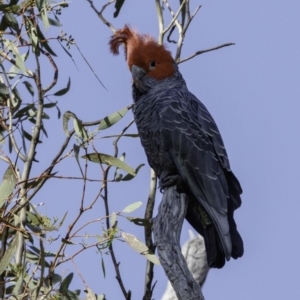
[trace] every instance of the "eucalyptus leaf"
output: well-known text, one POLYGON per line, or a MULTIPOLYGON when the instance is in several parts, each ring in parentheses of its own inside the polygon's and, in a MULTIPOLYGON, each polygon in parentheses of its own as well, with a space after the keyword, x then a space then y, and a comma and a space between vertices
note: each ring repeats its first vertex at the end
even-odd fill
POLYGON ((67 275, 64 279, 60 286, 59 291, 60 293, 65 294, 68 290, 69 286, 72 281, 73 277, 73 273, 71 273, 67 275))
POLYGON ((16 112, 17 113, 13 116, 14 120, 15 118, 19 118, 26 114, 26 115, 30 115, 28 113, 28 111, 31 109, 35 108, 34 104, 28 104, 28 105, 16 112))
POLYGON ((86 288, 86 295, 87 293, 85 300, 98 300, 97 296, 96 295, 90 288, 86 288))
POLYGON ((110 127, 116 123, 125 116, 128 111, 128 108, 126 107, 122 109, 109 115, 102 119, 98 127, 98 130, 102 130, 106 129, 110 127))
POLYGON ((44 26, 46 30, 48 29, 50 25, 49 26, 50 20, 48 18, 48 13, 45 1, 42 1, 40 12, 40 18, 42 19, 44 26))
POLYGON ((24 81, 23 84, 24 84, 31 95, 34 96, 34 91, 33 87, 30 82, 26 81, 24 81))
POLYGON ((40 29, 37 23, 37 35, 39 39, 41 42, 40 41, 41 46, 47 50, 52 56, 57 56, 56 54, 49 45, 48 41, 47 40, 40 29))
POLYGON ((121 234, 124 239, 128 245, 134 249, 134 250, 140 254, 145 256, 148 260, 155 264, 159 265, 160 264, 159 260, 154 254, 150 253, 149 248, 141 241, 136 237, 133 235, 128 233, 122 232, 121 234))
POLYGON ((71 84, 70 76, 66 87, 67 88, 64 88, 60 90, 55 93, 54 92, 54 96, 61 96, 65 94, 69 91, 71 84))
POLYGON ((143 205, 143 202, 139 201, 134 203, 133 203, 125 207, 122 211, 124 213, 130 213, 134 211, 143 205))
POLYGON ((74 129, 76 133, 81 139, 86 140, 88 139, 87 134, 85 129, 82 125, 81 122, 82 124, 81 120, 79 120, 75 114, 69 111, 66 111, 63 116, 63 128, 66 135, 69 136, 68 123, 70 119, 74 119, 73 120, 74 129))
POLYGON ((84 178, 84 174, 79 161, 79 157, 80 147, 78 145, 74 144, 73 147, 75 158, 79 167, 82 177, 84 178))
POLYGON ((117 0, 115 4, 115 9, 116 9, 113 16, 114 16, 114 18, 118 17, 118 16, 123 5, 125 1, 126 0, 117 0))
POLYGON ((3 206, 5 202, 12 193, 17 182, 17 179, 14 171, 12 167, 10 165, 6 170, 4 174, 2 183, 0 185, 0 207, 2 207, 3 206))
MULTIPOLYGON (((136 176, 130 175, 132 174, 128 174, 121 179, 123 181, 128 181, 134 178, 136 176)), ((135 174, 137 175, 139 171, 145 164, 140 164, 135 170, 135 174)))
POLYGON ((99 163, 101 163, 117 167, 132 175, 132 176, 136 176, 135 170, 131 167, 117 158, 106 154, 100 153, 92 153, 82 156, 82 158, 87 159, 92 162, 99 163))
POLYGON ((15 236, 4 253, 4 254, 0 261, 0 274, 2 274, 5 270, 7 266, 8 266, 15 254, 17 249, 18 243, 18 234, 15 235, 15 236))
MULTIPOLYGON (((139 137, 139 134, 123 134, 122 137, 126 137, 137 138, 139 137)), ((121 136, 119 135, 109 135, 107 136, 100 137, 103 139, 106 138, 116 138, 121 136)))
POLYGON ((106 277, 106 273, 104 260, 102 256, 101 258, 101 265, 104 277, 105 278, 106 277))

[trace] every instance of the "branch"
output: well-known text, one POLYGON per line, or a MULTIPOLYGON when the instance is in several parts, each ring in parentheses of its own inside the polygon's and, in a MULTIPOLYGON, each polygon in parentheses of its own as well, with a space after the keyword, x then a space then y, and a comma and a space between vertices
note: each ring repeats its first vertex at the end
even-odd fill
POLYGON ((54 69, 54 74, 53 79, 49 86, 43 89, 44 94, 50 90, 56 85, 58 77, 58 70, 57 66, 54 61, 52 57, 49 53, 45 51, 41 48, 40 49, 41 53, 47 57, 50 62, 50 63, 54 69))
POLYGON ((157 14, 158 18, 159 32, 158 43, 161 45, 163 42, 163 37, 164 25, 164 21, 163 17, 162 8, 160 2, 160 0, 155 0, 157 14))
MULTIPOLYGON (((153 169, 151 169, 150 176, 151 176, 150 181, 150 190, 147 204, 144 217, 145 220, 151 220, 153 216, 153 211, 155 202, 155 198, 157 185, 157 177, 153 169)), ((154 286, 152 286, 152 284, 154 272, 153 273, 154 264, 148 260, 146 266, 145 287, 143 300, 151 300, 154 286)), ((152 230, 149 226, 145 226, 144 230, 145 240, 146 245, 153 254, 155 251, 155 246, 152 239, 152 230)))
POLYGON ((173 18, 168 26, 164 29, 163 34, 164 34, 168 31, 170 30, 174 23, 177 23, 177 27, 179 24, 181 29, 181 26, 178 21, 177 19, 179 15, 182 10, 184 5, 185 5, 187 0, 183 0, 176 14, 174 14, 174 13, 170 7, 167 1, 165 0, 163 0, 168 8, 169 8, 171 14, 173 18))
POLYGON ((185 259, 181 253, 180 242, 180 237, 182 226, 186 213, 188 202, 185 194, 179 194, 176 190, 176 185, 165 189, 161 203, 158 209, 158 213, 153 222, 153 231, 161 264, 175 291, 178 299, 191 300, 204 300, 201 290, 201 288, 194 279, 187 266, 185 259))
POLYGON ((182 47, 183 47, 183 40, 184 42, 185 35, 193 19, 201 7, 200 5, 198 6, 192 16, 190 14, 190 3, 191 2, 187 1, 186 6, 186 10, 187 22, 182 31, 181 32, 178 28, 179 34, 179 39, 177 45, 177 49, 175 57, 175 61, 177 61, 180 59, 182 47))
POLYGON ((179 59, 177 62, 177 64, 179 64, 187 61, 193 58, 198 55, 200 55, 204 53, 220 49, 221 48, 233 45, 235 45, 235 43, 226 43, 215 47, 203 50, 198 51, 194 53, 194 54, 188 57, 181 60, 179 59))
MULTIPOLYGON (((209 270, 209 267, 207 263, 207 259, 205 246, 203 237, 199 235, 195 236, 191 230, 189 230, 190 237, 188 241, 183 245, 182 249, 182 253, 187 263, 189 269, 197 283, 203 288, 204 283, 209 270)), ((168 282, 167 287, 164 294, 160 300, 177 300, 175 292, 170 282, 168 282)))
MULTIPOLYGON (((131 300, 131 292, 129 289, 128 292, 127 292, 123 282, 122 279, 119 268, 119 263, 117 262, 113 248, 113 243, 110 243, 109 247, 109 251, 111 255, 116 274, 116 278, 119 284, 125 299, 127 300, 131 300)), ((103 176, 104 180, 104 194, 103 198, 105 207, 105 212, 107 217, 111 213, 109 212, 108 199, 108 187, 107 182, 108 174, 110 167, 108 167, 105 171, 103 176)), ((106 226, 108 231, 111 227, 110 226, 110 221, 108 217, 106 220, 106 226)))
POLYGON ((87 0, 90 4, 95 13, 96 13, 103 23, 110 28, 113 33, 115 33, 116 30, 115 30, 114 26, 103 17, 103 13, 106 8, 107 7, 116 1, 117 0, 111 0, 104 5, 100 11, 98 11, 94 5, 92 0, 87 0))

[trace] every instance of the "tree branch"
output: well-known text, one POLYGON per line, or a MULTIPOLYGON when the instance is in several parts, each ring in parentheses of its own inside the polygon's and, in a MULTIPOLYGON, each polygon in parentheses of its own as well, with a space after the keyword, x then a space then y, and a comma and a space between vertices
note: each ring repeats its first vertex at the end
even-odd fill
POLYGON ((178 298, 184 300, 204 300, 201 290, 201 288, 195 280, 189 270, 186 262, 181 252, 180 243, 180 237, 182 226, 186 214, 187 204, 188 206, 187 199, 185 194, 179 194, 176 190, 176 185, 165 189, 161 203, 158 209, 158 213, 153 222, 153 231, 160 261, 168 278, 174 289, 178 298))
POLYGON ((181 60, 177 60, 177 64, 179 64, 187 61, 193 58, 198 55, 200 55, 204 53, 220 49, 220 48, 227 47, 233 45, 235 45, 235 43, 226 43, 215 47, 203 50, 198 51, 196 52, 192 55, 188 57, 181 60))
MULTIPOLYGON (((145 212, 144 219, 150 221, 151 221, 153 214, 156 193, 157 183, 157 177, 153 169, 151 169, 150 176, 150 188, 148 200, 145 212)), ((153 288, 152 284, 154 272, 153 273, 154 264, 148 260, 146 266, 145 287, 143 300, 151 300, 152 298, 153 288)), ((152 229, 149 227, 145 226, 144 229, 145 241, 146 245, 153 254, 155 251, 155 246, 152 239, 152 229)))

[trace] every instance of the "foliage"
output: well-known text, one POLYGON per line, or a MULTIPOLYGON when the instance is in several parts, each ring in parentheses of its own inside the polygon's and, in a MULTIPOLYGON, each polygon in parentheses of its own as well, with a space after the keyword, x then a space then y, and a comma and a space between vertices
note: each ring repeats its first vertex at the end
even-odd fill
MULTIPOLYGON (((101 267, 105 277, 106 269, 102 254, 104 250, 110 254, 115 270, 117 280, 125 299, 130 299, 131 291, 125 288, 113 248, 114 242, 120 240, 125 242, 137 252, 148 259, 144 299, 151 299, 154 286, 153 281, 153 263, 159 263, 154 254, 155 248, 151 235, 151 224, 156 188, 156 176, 152 174, 148 201, 144 219, 127 216, 141 206, 141 202, 135 202, 116 213, 110 213, 108 205, 108 184, 134 180, 143 164, 133 167, 125 162, 126 153, 119 155, 118 142, 122 137, 135 138, 139 135, 135 133, 126 133, 134 121, 126 125, 120 134, 109 134, 101 136, 106 141, 113 139, 114 153, 103 153, 97 150, 94 143, 96 137, 122 120, 128 111, 132 109, 130 105, 96 121, 83 121, 78 118, 75 112, 67 111, 62 114, 62 130, 66 136, 58 151, 50 162, 40 161, 44 169, 41 173, 37 158, 45 143, 47 148, 53 143, 47 132, 52 123, 58 120, 51 120, 54 110, 61 119, 59 102, 72 88, 72 77, 69 78, 64 88, 57 89, 59 67, 56 63, 55 43, 61 47, 62 53, 73 60, 70 50, 73 45, 81 52, 72 36, 61 30, 62 24, 60 20, 69 7, 69 2, 62 0, 56 2, 49 0, 8 0, 0 2, 0 158, 7 166, 3 173, 3 179, 0 185, 1 226, 0 231, 1 242, 0 257, 0 298, 11 296, 15 299, 80 299, 80 289, 71 290, 71 285, 75 272, 69 272, 63 275, 58 274, 57 267, 71 260, 77 275, 81 276, 74 263, 74 258, 85 253, 85 250, 93 248, 101 255, 101 267), (77 180, 82 181, 82 199, 78 208, 78 213, 65 230, 63 226, 67 216, 65 211, 61 219, 44 215, 40 212, 39 205, 33 205, 33 199, 38 199, 46 181, 54 179, 77 180), (145 227, 145 244, 130 233, 123 232, 118 226, 119 217, 124 217, 134 224, 145 227), (81 177, 65 177, 57 175, 62 162, 73 155, 81 173, 81 177), (99 199, 103 200, 106 215, 82 224, 80 220, 87 211, 91 210, 99 199), (88 204, 85 196, 88 182, 101 183, 97 195, 88 204), (91 163, 97 163, 103 177, 97 180, 88 178, 87 172, 91 163), (103 222, 106 226, 100 234, 90 235, 83 233, 91 224, 103 222), (56 251, 48 251, 46 246, 56 241, 56 251), (70 257, 65 256, 66 250, 77 245, 70 257), (60 240, 55 241, 51 236, 52 232, 59 232, 60 240), (78 243, 78 237, 86 236, 85 242, 78 243), (70 145, 71 140, 75 140, 74 144, 70 145), (47 78, 41 76, 46 73, 47 78)), ((182 61, 180 56, 186 31, 200 6, 191 14, 188 0, 179 0, 176 14, 171 8, 167 0, 155 0, 160 31, 157 39, 161 44, 165 39, 171 43, 175 42, 170 38, 177 27, 179 35, 175 60, 180 63, 200 54, 230 45, 226 44, 210 49, 199 51, 182 61), (168 10, 171 17, 169 24, 165 26, 163 12, 168 10)), ((106 7, 114 3, 116 7, 112 17, 119 17, 126 0, 111 0, 104 4, 101 10, 96 9, 92 0, 86 0, 103 23, 114 32, 114 26, 104 18, 103 13, 106 7)), ((96 295, 83 280, 85 287, 85 299, 105 299, 105 295, 96 295)), ((83 57, 94 75, 99 80, 88 61, 83 57)))
MULTIPOLYGON (((125 163, 125 153, 118 158, 117 143, 133 122, 128 125, 120 135, 115 135, 115 153, 111 154, 99 153, 92 142, 99 133, 120 121, 133 106, 128 106, 97 121, 83 122, 72 112, 68 111, 63 114, 63 129, 67 136, 60 149, 51 162, 38 176, 33 176, 37 171, 37 157, 43 143, 52 143, 40 138, 42 134, 47 138, 47 130, 52 110, 56 110, 60 119, 59 99, 68 93, 71 87, 71 77, 64 88, 57 90, 57 84, 59 67, 55 62, 57 54, 53 49, 54 43, 59 43, 64 53, 71 57, 70 47, 76 43, 73 38, 62 31, 58 35, 46 38, 49 28, 54 27, 51 32, 61 28, 62 11, 70 5, 65 1, 56 2, 44 0, 28 1, 12 0, 0 3, 0 139, 0 159, 7 164, 0 187, 1 225, 0 276, 0 299, 12 296, 16 299, 41 299, 45 297, 49 299, 79 299, 80 290, 71 290, 71 283, 74 275, 73 271, 61 277, 56 271, 58 266, 74 258, 86 249, 95 248, 101 254, 105 248, 113 254, 112 244, 115 239, 122 240, 122 235, 128 236, 118 228, 118 217, 132 212, 140 206, 140 202, 134 203, 118 213, 111 214, 107 207, 105 216, 84 224, 79 224, 80 217, 93 207, 97 200, 102 198, 107 203, 107 185, 110 168, 114 167, 111 182, 115 182, 132 180, 143 165, 133 168, 125 163), (66 232, 61 232, 67 213, 60 219, 46 216, 40 213, 39 207, 32 204, 32 199, 37 198, 46 181, 56 178, 60 163, 73 153, 81 172, 84 192, 86 188, 88 161, 94 162, 100 165, 102 172, 101 186, 98 195, 87 206, 83 196, 77 217, 69 224, 66 232), (64 255, 66 248, 79 243, 74 239, 93 222, 101 222, 105 220, 106 226, 102 233, 88 239, 69 259, 64 255), (55 252, 47 251, 45 247, 52 242, 51 232, 59 231, 63 237, 55 252), (45 85, 41 74, 45 72, 50 75, 52 70, 51 84, 45 85), (76 138, 76 143, 65 153, 73 136, 76 138), (81 160, 85 160, 85 169, 81 168, 81 160), (87 126, 95 126, 93 131, 88 131, 87 126), (73 129, 67 128, 72 119, 73 129), (28 130, 32 126, 32 131, 28 130)), ((86 299, 105 299, 104 295, 97 295, 86 285, 86 299)), ((135 248, 143 248, 143 255, 153 257, 142 242, 135 242, 130 245, 135 248)), ((105 265, 102 258, 102 270, 105 275, 105 265)), ((126 136, 137 137, 135 134, 126 136)), ((46 162, 41 162, 44 167, 46 162)))

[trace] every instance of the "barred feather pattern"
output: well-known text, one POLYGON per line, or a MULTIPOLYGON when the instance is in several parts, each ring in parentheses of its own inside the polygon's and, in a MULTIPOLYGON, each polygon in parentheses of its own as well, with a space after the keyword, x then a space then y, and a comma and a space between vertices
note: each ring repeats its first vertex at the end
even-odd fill
POLYGON ((187 89, 186 84, 175 63, 174 68, 175 72, 173 76, 160 80, 146 76, 143 83, 148 87, 141 92, 133 82, 134 114, 141 141, 144 148, 150 165, 160 178, 163 172, 167 171, 169 175, 179 175, 183 182, 183 192, 187 194, 189 203, 186 218, 196 231, 204 237, 209 267, 221 268, 230 257, 237 258, 243 256, 243 241, 237 229, 234 219, 234 212, 241 204, 240 195, 242 191, 240 184, 232 172, 222 139, 216 124, 205 106, 187 89))

